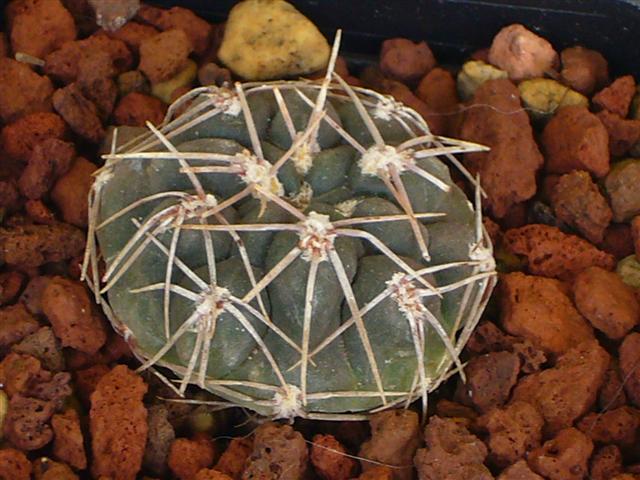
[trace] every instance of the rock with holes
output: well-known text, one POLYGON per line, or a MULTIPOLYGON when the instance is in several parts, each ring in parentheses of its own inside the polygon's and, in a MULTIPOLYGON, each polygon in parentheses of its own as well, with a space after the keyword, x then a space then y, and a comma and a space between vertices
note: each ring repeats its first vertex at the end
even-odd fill
POLYGON ((177 374, 181 390, 193 382, 230 401, 273 417, 309 417, 366 411, 424 396, 436 387, 458 362, 457 356, 476 323, 495 281, 490 239, 483 232, 478 202, 470 202, 453 180, 443 154, 478 150, 477 145, 434 137, 417 114, 387 97, 365 90, 354 92, 347 84, 312 84, 297 82, 237 86, 234 90, 213 86, 196 89, 169 108, 166 123, 121 146, 96 177, 91 197, 90 230, 98 235, 89 239, 89 264, 97 266, 98 252, 105 260, 104 278, 89 274, 111 308, 110 317, 146 364, 167 366, 177 374))

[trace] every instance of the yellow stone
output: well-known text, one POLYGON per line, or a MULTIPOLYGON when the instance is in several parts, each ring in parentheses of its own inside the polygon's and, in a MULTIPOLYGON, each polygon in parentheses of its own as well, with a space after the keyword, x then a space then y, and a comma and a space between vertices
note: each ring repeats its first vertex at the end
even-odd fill
POLYGON ((320 70, 326 67, 330 54, 330 48, 327 41, 314 24, 290 4, 283 0, 244 0, 231 10, 225 29, 225 33, 218 55, 220 60, 237 75, 247 80, 265 80, 295 76, 320 70))
POLYGON ((551 116, 560 108, 564 106, 573 105, 588 107, 589 103, 587 97, 552 79, 544 78, 533 78, 535 79, 526 80, 518 84, 518 86, 523 104, 530 114, 533 119, 540 120, 546 119, 551 116))

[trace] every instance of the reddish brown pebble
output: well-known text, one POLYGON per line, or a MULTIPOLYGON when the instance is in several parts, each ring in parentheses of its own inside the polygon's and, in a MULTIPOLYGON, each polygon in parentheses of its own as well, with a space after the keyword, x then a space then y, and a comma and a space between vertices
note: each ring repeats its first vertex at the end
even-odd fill
POLYGON ((400 102, 418 112, 427 122, 432 133, 436 135, 445 135, 447 127, 443 116, 439 115, 412 92, 410 88, 403 83, 395 80, 385 79, 380 90, 395 98, 396 101, 400 102))
POLYGON ((65 135, 67 130, 65 123, 61 117, 55 113, 45 112, 35 112, 37 113, 28 114, 11 123, 3 127, 0 136, 0 147, 4 153, 5 157, 16 161, 22 166, 26 163, 30 154, 37 144, 43 140, 49 138, 55 138, 60 139, 65 135))
POLYGON ((587 170, 597 177, 604 177, 609 172, 609 135, 606 128, 598 117, 583 106, 567 106, 560 109, 546 125, 541 136, 541 144, 545 153, 545 168, 547 172, 561 174, 568 173, 574 170, 587 170))
POLYGON ((470 351, 476 354, 481 354, 498 351, 509 350, 513 344, 517 339, 514 337, 506 334, 501 330, 491 321, 485 321, 478 325, 471 336, 465 348, 470 351))
POLYGON ((55 406, 53 402, 30 398, 19 395, 15 395, 10 399, 8 412, 5 419, 4 430, 7 439, 16 447, 22 450, 37 450, 47 445, 53 439, 53 432, 49 424, 49 421, 55 410, 55 406))
POLYGON ((123 365, 118 365, 101 379, 91 397, 90 424, 92 450, 93 454, 92 471, 95 477, 102 475, 110 477, 114 480, 134 480, 141 467, 147 436, 147 411, 142 401, 148 387, 140 377, 123 365))
POLYGON ((471 403, 481 412, 486 412, 493 408, 502 406, 508 399, 512 388, 516 383, 520 367, 520 360, 516 354, 504 351, 502 352, 493 352, 472 358, 464 369, 467 380, 463 387, 471 403))
POLYGON ((87 465, 87 460, 84 445, 84 441, 80 425, 80 420, 78 414, 74 409, 70 408, 63 413, 57 414, 52 417, 51 424, 54 432, 53 453, 56 458, 79 470, 84 470, 87 465))
POLYGON ((520 357, 521 366, 520 371, 525 374, 533 373, 539 371, 548 360, 547 355, 542 349, 536 346, 528 339, 524 339, 523 341, 514 343, 511 350, 520 357))
POLYGON ((516 401, 503 408, 497 408, 482 416, 478 419, 477 424, 489 432, 488 445, 491 459, 494 464, 503 468, 522 458, 533 449, 540 446, 544 421, 542 416, 531 404, 520 401, 516 401))
POLYGON ((481 440, 470 434, 466 428, 452 419, 442 419, 433 415, 429 420, 424 432, 426 447, 418 450, 413 461, 421 480, 463 479, 486 480, 492 480, 493 477, 483 463, 487 455, 487 449, 481 440))
POLYGON ((593 331, 585 320, 574 307, 565 286, 557 280, 514 272, 501 277, 499 296, 501 308, 501 322, 506 331, 514 335, 527 338, 536 346, 552 354, 561 354, 583 342, 593 339, 593 331))
POLYGON ((640 424, 640 411, 634 409, 630 407, 623 407, 599 413, 593 412, 585 416, 577 423, 576 427, 592 439, 595 443, 606 444, 615 444, 621 447, 629 447, 633 445, 637 438, 636 433, 640 424))
POLYGON ((37 112, 46 112, 51 111, 51 99, 53 92, 53 86, 49 77, 38 75, 27 64, 8 58, 0 58, 0 120, 5 123, 9 123, 26 114, 37 112))
POLYGON ((214 467, 216 470, 226 474, 235 480, 240 480, 241 478, 245 463, 252 451, 253 447, 253 441, 252 437, 247 437, 243 438, 236 438, 232 439, 214 467))
POLYGON ((144 127, 148 121, 155 125, 159 125, 163 121, 166 108, 165 104, 157 98, 137 92, 132 92, 120 99, 114 111, 114 120, 117 125, 138 126, 144 127))
POLYGON ((214 461, 216 452, 215 447, 210 438, 203 436, 196 439, 179 438, 174 440, 170 448, 168 458, 168 466, 172 473, 180 480, 193 480, 195 476, 201 469, 211 467, 214 461))
POLYGON ((528 459, 529 464, 533 470, 550 480, 582 480, 588 472, 588 461, 593 449, 593 444, 588 437, 575 428, 568 428, 561 431, 551 440, 545 442, 543 446, 532 452, 528 459))
POLYGON ((468 425, 474 423, 478 416, 478 413, 472 408, 462 404, 445 399, 440 399, 436 405, 436 415, 443 418, 454 418, 458 420, 463 419, 468 420, 468 425))
POLYGON ((60 0, 36 0, 29 2, 22 2, 24 8, 12 18, 10 30, 10 37, 13 51, 25 53, 41 59, 52 51, 58 48, 65 42, 75 40, 76 36, 76 29, 73 18, 60 0))
POLYGON ((193 480, 233 480, 232 478, 225 474, 213 469, 201 469, 193 478, 193 480))
POLYGON ((97 108, 93 103, 84 96, 78 84, 74 83, 56 91, 53 96, 53 105, 55 109, 64 119, 75 133, 89 141, 95 143, 99 143, 105 135, 98 113, 97 108))
POLYGON ((255 429, 253 450, 245 464, 245 468, 242 475, 242 480, 251 480, 255 479, 266 480, 299 480, 307 469, 308 451, 306 443, 301 434, 288 425, 280 425, 273 423, 266 423, 255 429))
POLYGON ((108 52, 118 73, 121 73, 131 69, 133 62, 133 58, 125 43, 119 40, 110 38, 103 32, 98 32, 85 39, 65 43, 62 47, 55 51, 45 57, 45 65, 44 70, 46 74, 66 84, 73 82, 77 77, 79 73, 79 65, 82 60, 99 52, 108 52))
POLYGON ((392 469, 388 467, 384 466, 376 466, 362 473, 356 480, 392 480, 393 478, 392 469))
POLYGON ((80 61, 77 82, 84 96, 92 102, 97 108, 98 114, 101 120, 106 121, 111 114, 118 94, 118 88, 114 80, 116 73, 112 58, 108 52, 96 52, 96 54, 81 59, 80 61))
POLYGON ((90 405, 90 398, 97 386, 99 382, 110 370, 108 366, 103 364, 98 364, 87 368, 79 370, 74 373, 75 381, 75 388, 76 392, 85 405, 90 405))
POLYGON ((0 363, 0 382, 4 391, 10 398, 18 394, 26 392, 30 384, 33 380, 38 378, 41 373, 41 364, 39 360, 33 356, 20 354, 12 352, 4 357, 0 363))
POLYGON ((573 292, 576 305, 581 314, 596 328, 613 340, 621 340, 640 320, 640 305, 635 295, 634 289, 623 282, 618 274, 596 267, 590 267, 578 274, 573 285, 573 292))
POLYGON ((605 232, 603 240, 600 246, 602 250, 613 255, 618 261, 634 253, 634 245, 631 230, 628 224, 614 223, 609 226, 605 232))
POLYGON ((619 369, 618 362, 612 359, 609 367, 605 374, 605 378, 598 394, 598 407, 604 411, 621 407, 627 404, 627 400, 622 381, 619 369))
POLYGON ((31 278, 21 295, 19 300, 31 314, 42 314, 41 301, 43 292, 51 277, 45 276, 37 276, 31 278))
POLYGON ((192 50, 192 46, 190 41, 186 34, 181 30, 174 29, 163 32, 144 40, 141 44, 140 49, 140 61, 139 68, 150 80, 152 84, 162 82, 170 79, 184 67, 192 50))
POLYGON ((498 480, 543 480, 545 479, 532 471, 529 467, 525 460, 520 460, 503 471, 497 479, 498 480))
POLYGON ((2 448, 0 451, 0 479, 5 480, 30 480, 31 476, 32 468, 31 464, 23 452, 20 451, 13 448, 2 448))
POLYGON ((442 68, 436 67, 423 77, 418 86, 416 92, 416 96, 422 100, 430 109, 434 111, 434 115, 440 115, 443 119, 446 126, 445 131, 446 135, 453 135, 456 126, 459 122, 460 118, 459 100, 457 93, 456 81, 453 75, 449 71, 442 68))
POLYGON ((622 456, 619 448, 614 445, 607 445, 596 451, 591 458, 590 465, 590 480, 609 480, 622 472, 622 456))
POLYGON ((35 332, 39 327, 39 323, 22 304, 11 305, 0 309, 0 348, 7 347, 19 341, 28 335, 35 332))
POLYGON ((39 199, 45 195, 59 176, 65 174, 71 165, 75 156, 75 149, 73 144, 56 138, 46 138, 36 144, 30 153, 27 158, 27 165, 22 174, 19 181, 19 187, 22 195, 29 199, 35 200, 39 199))
POLYGON ((494 38, 488 56, 489 62, 506 71, 512 80, 517 81, 529 78, 540 77, 552 72, 558 61, 558 55, 548 41, 532 32, 519 24, 514 24, 503 28, 494 38))
POLYGON ((225 84, 231 84, 232 78, 231 73, 228 69, 221 67, 214 63, 208 63, 199 68, 198 73, 198 81, 202 86, 212 85, 221 86, 225 84))
POLYGON ((637 259, 640 260, 640 215, 633 217, 631 224, 631 235, 633 240, 634 250, 637 259))
POLYGON ((420 428, 418 415, 413 411, 401 409, 395 409, 373 414, 370 419, 371 431, 371 438, 361 445, 358 455, 361 459, 361 464, 364 472, 378 463, 392 465, 399 467, 393 471, 393 478, 397 480, 412 479, 412 472, 410 468, 402 468, 411 464, 414 455, 420 444, 420 428), (373 460, 373 463, 366 460, 373 460))
POLYGON ((518 90, 515 85, 505 79, 485 81, 475 92, 472 103, 475 107, 468 109, 465 113, 460 135, 463 139, 486 145, 492 149, 488 152, 465 154, 464 158, 465 164, 473 174, 479 174, 482 179, 483 187, 487 193, 486 205, 496 218, 503 218, 513 206, 529 199, 536 193, 536 173, 543 164, 543 158, 534 139, 529 117, 522 107, 518 90))
POLYGON ((107 32, 107 35, 112 38, 122 41, 133 51, 137 53, 139 50, 141 43, 145 40, 154 36, 159 33, 157 29, 152 26, 133 21, 129 21, 122 27, 112 32, 107 32))
POLYGON ((432 69, 436 65, 436 61, 432 52, 426 42, 415 43, 410 40, 403 38, 396 38, 383 41, 380 57, 380 70, 388 77, 410 84, 418 81, 432 69))
POLYGON ((50 225, 55 223, 56 219, 54 213, 40 200, 27 200, 24 206, 26 215, 37 224, 41 224, 50 225))
MULTIPOLYGON (((20 293, 25 282, 25 275, 18 271, 11 270, 0 273, 0 306, 5 305, 14 301, 20 293)), ((0 325, 3 323, 0 319, 0 325)), ((1 339, 0 344, 2 344, 1 339)), ((2 329, 1 325, 0 329, 2 329)))
POLYGON ((561 356, 554 367, 527 376, 520 380, 514 390, 512 399, 528 402, 535 406, 543 416, 546 422, 545 431, 555 432, 572 425, 575 420, 586 413, 595 404, 598 390, 602 383, 610 360, 609 354, 594 341, 584 343, 561 356))
POLYGON ((631 403, 640 408, 640 333, 632 332, 623 341, 619 349, 619 356, 620 368, 626 393, 631 403))
POLYGON ((353 459, 346 455, 346 449, 331 435, 324 435, 318 434, 313 437, 312 442, 310 458, 312 464, 317 474, 322 478, 326 480, 347 480, 353 477, 357 470, 358 466, 357 462, 353 459))
POLYGON ((595 90, 604 86, 609 81, 608 65, 607 61, 599 52, 585 48, 581 46, 576 46, 565 49, 561 53, 562 69, 560 73, 562 82, 566 84, 575 90, 585 95, 591 95, 595 90))
POLYGON ((79 478, 67 464, 55 462, 48 458, 43 457, 33 462, 34 470, 35 480, 79 480, 79 478))
POLYGON ((63 346, 69 346, 89 354, 95 354, 104 344, 106 340, 106 331, 104 321, 94 308, 85 286, 81 283, 61 277, 55 277, 49 283, 44 292, 42 301, 43 311, 51 323, 54 331, 60 340, 63 346))
POLYGON ((60 177, 55 184, 51 192, 51 197, 53 201, 62 214, 63 221, 82 228, 87 226, 88 222, 88 205, 86 200, 94 180, 93 175, 97 168, 94 164, 82 157, 78 157, 73 164, 67 173, 60 177))
POLYGON ((625 155, 633 147, 640 141, 640 119, 625 119, 614 113, 604 110, 597 113, 597 116, 606 129, 609 135, 609 149, 612 156, 621 157, 625 155))
POLYGON ((636 92, 636 83, 633 75, 627 75, 618 78, 610 85, 596 94, 592 100, 594 104, 601 108, 625 118, 628 114, 631 102, 636 92))
POLYGON ((595 244, 601 243, 606 229, 611 221, 613 214, 606 199, 602 194, 588 172, 577 170, 561 176, 555 184, 550 194, 552 207, 557 218, 566 224, 577 229, 586 239, 595 244))
POLYGON ((558 278, 562 280, 570 280, 579 272, 590 266, 598 266, 612 271, 616 263, 613 256, 598 249, 588 242, 574 235, 565 234, 555 227, 539 224, 531 224, 523 227, 507 231, 503 238, 503 244, 510 253, 526 256, 529 272, 536 275, 558 278))
POLYGON ((163 31, 174 29, 182 30, 187 36, 193 46, 195 55, 203 55, 211 45, 213 27, 206 21, 196 15, 193 11, 186 8, 178 7, 173 7, 169 9, 158 8, 143 4, 137 14, 137 18, 163 31))

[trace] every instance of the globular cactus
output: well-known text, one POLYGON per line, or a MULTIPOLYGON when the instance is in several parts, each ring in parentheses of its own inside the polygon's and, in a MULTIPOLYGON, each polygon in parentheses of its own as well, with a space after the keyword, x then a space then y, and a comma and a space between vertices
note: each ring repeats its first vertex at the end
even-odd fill
POLYGON ((85 265, 89 282, 115 327, 123 333, 146 368, 165 367, 174 372, 181 393, 192 382, 230 402, 276 418, 360 418, 361 414, 423 398, 454 371, 463 369, 458 357, 480 316, 495 282, 492 248, 481 221, 480 188, 453 155, 482 149, 477 145, 432 135, 420 115, 386 97, 365 89, 351 88, 329 68, 324 82, 290 81, 236 85, 234 89, 205 87, 189 92, 171 107, 163 124, 113 150, 96 179, 90 199, 90 233, 85 265), (477 186, 474 205, 451 179, 448 162, 477 186), (101 258, 106 266, 101 279, 98 274, 101 258))

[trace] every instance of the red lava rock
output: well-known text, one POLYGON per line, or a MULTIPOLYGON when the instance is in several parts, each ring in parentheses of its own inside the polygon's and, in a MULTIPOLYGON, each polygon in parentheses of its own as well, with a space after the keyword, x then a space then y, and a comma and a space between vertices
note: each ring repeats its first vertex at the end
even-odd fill
POLYGON ((491 321, 486 321, 481 323, 476 327, 465 347, 469 351, 478 354, 501 351, 510 349, 512 345, 517 339, 514 337, 506 334, 501 330, 491 321))
POLYGON ((516 383, 520 367, 520 360, 516 354, 504 351, 502 352, 492 352, 481 356, 473 357, 469 362, 465 369, 467 380, 463 387, 471 403, 481 412, 486 412, 493 408, 502 406, 508 399, 511 390, 516 383))
POLYGON ((68 172, 61 176, 55 184, 51 192, 51 197, 53 201, 62 214, 64 221, 73 225, 83 228, 87 226, 88 222, 88 204, 86 200, 94 180, 93 173, 98 169, 94 164, 82 157, 78 157, 72 165, 68 172))
MULTIPOLYGON (((25 276, 20 271, 11 270, 0 273, 0 305, 5 305, 14 301, 20 293, 24 284, 25 276)), ((0 339, 0 345, 2 342, 0 339)))
POLYGON ((555 355, 561 354, 583 342, 594 339, 592 329, 572 304, 565 286, 557 280, 514 272, 502 276, 499 289, 499 295, 501 310, 501 322, 507 332, 530 340, 535 346, 555 355))
POLYGON ((220 472, 213 469, 203 469, 198 472, 194 478, 194 480, 234 480, 226 474, 220 472))
POLYGON ((45 263, 65 261, 78 255, 84 251, 84 233, 76 228, 65 223, 56 223, 49 225, 21 225, 10 228, 0 228, 0 261, 23 269, 37 267, 45 263))
POLYGON ((371 438, 362 444, 358 454, 361 459, 362 470, 365 471, 371 468, 376 464, 366 461, 368 460, 398 467, 393 470, 393 478, 397 480, 412 479, 412 472, 410 468, 402 468, 411 464, 414 455, 420 444, 420 428, 418 415, 412 411, 400 409, 394 409, 372 415, 370 419, 371 431, 371 438))
POLYGON ((71 165, 75 156, 75 148, 72 143, 63 141, 57 138, 45 138, 34 146, 27 158, 27 165, 22 174, 18 184, 22 195, 31 200, 37 200, 43 197, 49 190, 57 178, 67 172, 71 165))
POLYGON ((607 201, 591 178, 588 172, 576 170, 560 177, 551 192, 551 204, 557 218, 566 224, 576 228, 586 239, 595 244, 601 243, 606 229, 611 221, 613 214, 607 201))
POLYGON ((10 47, 9 42, 5 33, 1 31, 0 36, 0 58, 9 56, 10 51, 10 47))
POLYGON ((53 415, 51 422, 54 434, 53 454, 57 459, 62 461, 79 470, 84 470, 87 466, 87 460, 84 445, 84 441, 80 425, 80 420, 77 412, 73 409, 68 409, 64 413, 53 415))
POLYGON ((51 99, 53 92, 53 85, 48 77, 39 75, 32 70, 28 65, 9 58, 0 58, 0 120, 4 123, 9 123, 26 114, 37 112, 51 112, 51 99))
POLYGON ((70 384, 71 375, 67 372, 59 372, 54 374, 43 370, 35 381, 30 383, 27 393, 29 397, 52 402, 56 410, 60 409, 63 405, 65 400, 72 392, 70 384))
POLYGON ((140 46, 140 60, 139 69, 145 74, 152 84, 162 82, 168 80, 183 69, 192 50, 192 46, 190 41, 186 34, 181 30, 173 29, 158 34, 143 41, 140 46))
POLYGON ((48 444, 53 439, 53 432, 49 424, 49 421, 55 410, 54 402, 24 397, 18 394, 13 396, 10 401, 7 415, 5 419, 4 432, 8 440, 16 447, 22 450, 37 450, 48 444))
POLYGON ((116 125, 139 126, 144 127, 148 121, 155 125, 159 125, 163 121, 166 109, 165 104, 157 98, 137 92, 132 92, 121 98, 114 112, 114 120, 116 125))
POLYGON ((9 346, 21 340, 25 337, 35 332, 40 327, 39 323, 22 304, 11 305, 0 309, 0 348, 9 346))
POLYGON ((603 240, 600 246, 602 250, 613 255, 618 261, 634 253, 634 248, 631 230, 628 224, 611 224, 605 232, 603 240))
POLYGON ((545 479, 532 471, 529 467, 525 460, 520 460, 503 471, 498 478, 498 480, 543 480, 545 479))
POLYGON ((142 5, 137 14, 137 18, 142 21, 150 24, 162 31, 177 29, 182 30, 187 36, 193 46, 194 53, 197 55, 202 55, 209 49, 212 39, 213 28, 208 22, 194 14, 192 10, 180 7, 175 7, 168 9, 164 9, 153 7, 149 5, 142 5))
POLYGON ((619 356, 620 368, 626 393, 631 403, 640 408, 640 333, 632 332, 623 341, 619 349, 619 356))
POLYGON ((503 408, 497 408, 490 411, 478 419, 477 424, 489 432, 488 444, 491 461, 496 465, 503 468, 516 462, 532 450, 540 446, 542 437, 542 431, 544 420, 541 414, 530 404, 520 401, 516 401, 503 408))
POLYGON ((40 360, 44 368, 50 371, 60 371, 64 369, 64 359, 61 346, 50 327, 42 327, 32 334, 27 336, 20 342, 12 346, 12 351, 26 355, 30 355, 40 360))
POLYGON ((77 82, 84 96, 95 104, 100 118, 105 122, 109 117, 114 107, 118 93, 118 88, 114 80, 116 73, 112 58, 108 52, 96 52, 96 54, 81 59, 80 62, 77 82))
POLYGON ((407 84, 415 83, 435 67, 436 63, 435 57, 426 42, 415 43, 410 40, 403 38, 396 38, 383 41, 380 57, 380 68, 384 75, 407 84))
POLYGON ((123 365, 118 365, 101 379, 91 397, 90 424, 93 457, 92 470, 95 477, 102 475, 110 477, 114 480, 134 480, 141 467, 147 436, 147 411, 142 401, 148 387, 140 377, 123 365))
POLYGON ((42 314, 41 301, 44 290, 50 279, 50 277, 44 276, 37 276, 31 278, 21 295, 19 300, 31 314, 37 315, 42 314))
POLYGON ((475 92, 472 103, 475 107, 465 112, 460 134, 463 139, 489 146, 491 151, 464 155, 465 164, 473 174, 479 173, 488 196, 486 205, 496 218, 503 218, 512 206, 529 199, 536 193, 536 173, 543 163, 543 158, 534 139, 528 114, 522 110, 518 89, 509 80, 501 79, 484 82, 475 92))
POLYGON ((55 109, 64 119, 75 133, 84 138, 94 143, 99 143, 105 135, 98 113, 97 107, 88 99, 84 96, 78 84, 74 83, 56 91, 53 96, 53 104, 55 109))
POLYGON ((79 478, 67 464, 55 462, 45 456, 33 462, 35 479, 40 480, 79 480, 79 478))
POLYGON ((627 404, 627 399, 622 382, 618 364, 613 358, 609 367, 605 374, 605 378, 598 394, 598 401, 597 403, 600 410, 605 411, 621 407, 627 404))
POLYGON ((545 168, 547 172, 561 174, 568 173, 574 170, 586 170, 598 177, 604 177, 609 172, 609 133, 599 117, 589 112, 587 108, 582 106, 566 106, 560 108, 544 128, 541 138, 541 142, 545 155, 545 168))
POLYGON ((12 448, 2 448, 0 451, 0 478, 7 480, 30 480, 31 476, 32 468, 31 464, 23 452, 12 448))
MULTIPOLYGON (((159 32, 155 27, 137 22, 133 21, 129 21, 122 27, 112 32, 107 32, 107 35, 112 38, 122 41, 134 52, 139 52, 140 45, 145 40, 158 34, 159 32)), ((143 8, 147 8, 146 4, 143 8)))
POLYGON ((179 438, 174 440, 169 450, 168 463, 169 468, 176 477, 181 480, 192 480, 201 469, 211 467, 214 461, 216 452, 213 442, 207 436, 203 436, 196 439, 179 438))
POLYGON ((273 423, 266 423, 255 429, 253 450, 245 464, 245 468, 241 478, 245 480, 257 479, 266 480, 296 480, 302 477, 307 468, 308 452, 305 441, 301 434, 288 425, 280 425, 273 423))
MULTIPOLYGON (((8 213, 14 212, 20 209, 20 203, 19 193, 15 181, 10 180, 8 181, 0 181, 0 209, 4 209, 5 216, 8 213)), ((9 176, 13 176, 12 167, 13 166, 7 165, 7 172, 9 176)))
POLYGON ((637 430, 640 425, 640 412, 630 407, 623 407, 606 411, 602 413, 589 413, 578 422, 576 427, 592 439, 594 442, 604 444, 615 444, 621 447, 628 447, 634 444, 637 438, 637 430))
POLYGON ((581 46, 576 46, 565 49, 561 53, 562 69, 560 73, 562 82, 566 84, 575 90, 585 95, 589 96, 596 90, 608 83, 609 79, 608 66, 608 62, 599 52, 585 48, 581 46))
POLYGON ((572 425, 575 420, 586 413, 595 404, 598 390, 602 383, 610 360, 609 354, 594 341, 584 343, 570 350, 559 358, 554 367, 522 378, 514 388, 512 401, 522 400, 535 406, 545 419, 547 432, 555 432, 572 425))
POLYGON ((596 94, 592 99, 593 103, 599 107, 624 118, 628 115, 631 102, 636 92, 636 83, 633 75, 627 75, 618 78, 610 85, 596 94))
POLYGON ((416 92, 416 96, 422 100, 429 108, 435 112, 434 115, 438 115, 442 116, 445 124, 445 133, 448 135, 453 135, 456 126, 461 118, 455 78, 450 72, 442 68, 436 67, 423 77, 418 86, 416 92))
POLYGON ((99 382, 111 369, 105 364, 98 364, 87 368, 74 372, 75 384, 75 388, 76 392, 85 405, 90 405, 90 398, 97 386, 99 382))
POLYGON ((55 223, 56 221, 54 213, 40 200, 27 200, 24 206, 26 215, 37 224, 43 224, 50 225, 55 223))
POLYGON ((232 439, 227 447, 218 460, 214 468, 235 480, 241 480, 243 470, 246 461, 249 457, 253 449, 253 439, 250 437, 244 437, 242 438, 236 438, 232 439))
POLYGON ((436 405, 436 415, 442 418, 453 418, 457 421, 467 420, 467 427, 474 425, 476 420, 478 417, 478 413, 471 407, 445 399, 440 399, 436 405))
POLYGON ((11 352, 4 357, 0 364, 0 383, 9 398, 27 391, 31 382, 39 377, 42 373, 40 361, 35 357, 28 355, 22 355, 17 353, 11 352))
POLYGON ((65 135, 67 130, 65 123, 61 117, 55 113, 43 112, 36 112, 21 117, 17 120, 3 127, 0 133, 0 148, 3 152, 5 158, 0 160, 0 165, 7 160, 14 160, 21 168, 26 163, 31 152, 39 142, 48 138, 61 138, 65 135))
POLYGON ((347 480, 352 478, 358 469, 358 465, 355 460, 345 455, 346 451, 344 447, 331 435, 324 435, 318 434, 313 437, 310 456, 311 462, 317 474, 322 478, 326 480, 347 480))
POLYGON ((609 480, 622 472, 622 456, 618 447, 614 445, 608 445, 601 448, 594 453, 590 462, 590 480, 609 480))
POLYGON ((359 475, 356 480, 393 480, 392 471, 389 467, 384 466, 376 466, 359 475))
POLYGON ((73 82, 78 78, 80 62, 84 59, 96 54, 96 52, 108 52, 113 60, 113 64, 119 74, 120 73, 130 70, 133 64, 133 58, 125 43, 119 40, 110 38, 103 32, 98 32, 85 39, 64 43, 62 47, 46 56, 44 70, 46 74, 63 83, 68 84, 73 82))
POLYGON ((74 19, 60 0, 34 0, 30 2, 22 2, 23 8, 12 19, 10 27, 10 36, 13 52, 22 52, 43 59, 45 55, 58 48, 65 42, 75 40, 77 34, 74 19))
POLYGON ((590 266, 598 266, 611 271, 615 266, 615 260, 613 256, 598 249, 588 242, 576 236, 564 233, 556 227, 539 224, 531 224, 523 227, 507 231, 503 238, 503 244, 507 250, 514 254, 526 256, 529 272, 536 275, 558 278, 562 280, 569 280, 581 271, 590 266))
POLYGON ((413 460, 420 480, 450 480, 459 479, 492 480, 493 476, 483 464, 487 454, 487 448, 482 441, 469 433, 467 429, 452 419, 442 419, 436 416, 431 416, 424 432, 426 447, 418 450, 413 460))
POLYGON ((558 56, 550 43, 519 24, 514 24, 503 28, 494 38, 488 56, 489 62, 508 72, 510 78, 515 81, 537 77, 542 77, 551 72, 558 62, 558 56))
POLYGON ((633 288, 625 284, 618 274, 596 267, 590 267, 578 274, 573 285, 573 292, 576 305, 581 314, 596 328, 613 340, 621 340, 640 320, 640 304, 637 299, 633 288))
POLYGON ((54 331, 64 347, 69 346, 89 354, 94 354, 103 346, 106 340, 106 331, 103 319, 95 310, 84 285, 78 282, 61 277, 54 277, 47 286, 43 294, 42 304, 44 313, 51 323, 54 331))
POLYGON ((514 343, 511 350, 520 357, 521 366, 520 371, 525 374, 533 373, 541 370, 543 364, 547 363, 547 356, 543 350, 537 347, 530 340, 526 339, 521 342, 514 343))
POLYGON ((413 93, 405 84, 395 80, 384 79, 380 90, 395 98, 398 101, 418 112, 427 122, 432 133, 436 135, 444 135, 446 132, 446 125, 445 118, 435 112, 413 93))
POLYGON ((640 120, 636 119, 625 119, 614 113, 604 110, 596 114, 598 118, 608 131, 609 137, 609 148, 611 155, 619 157, 624 156, 640 139, 640 120))
POLYGON ((593 444, 588 437, 575 428, 569 428, 559 431, 555 438, 544 443, 542 447, 532 452, 528 460, 529 464, 533 470, 550 480, 582 480, 588 473, 588 461, 593 449, 593 444))

